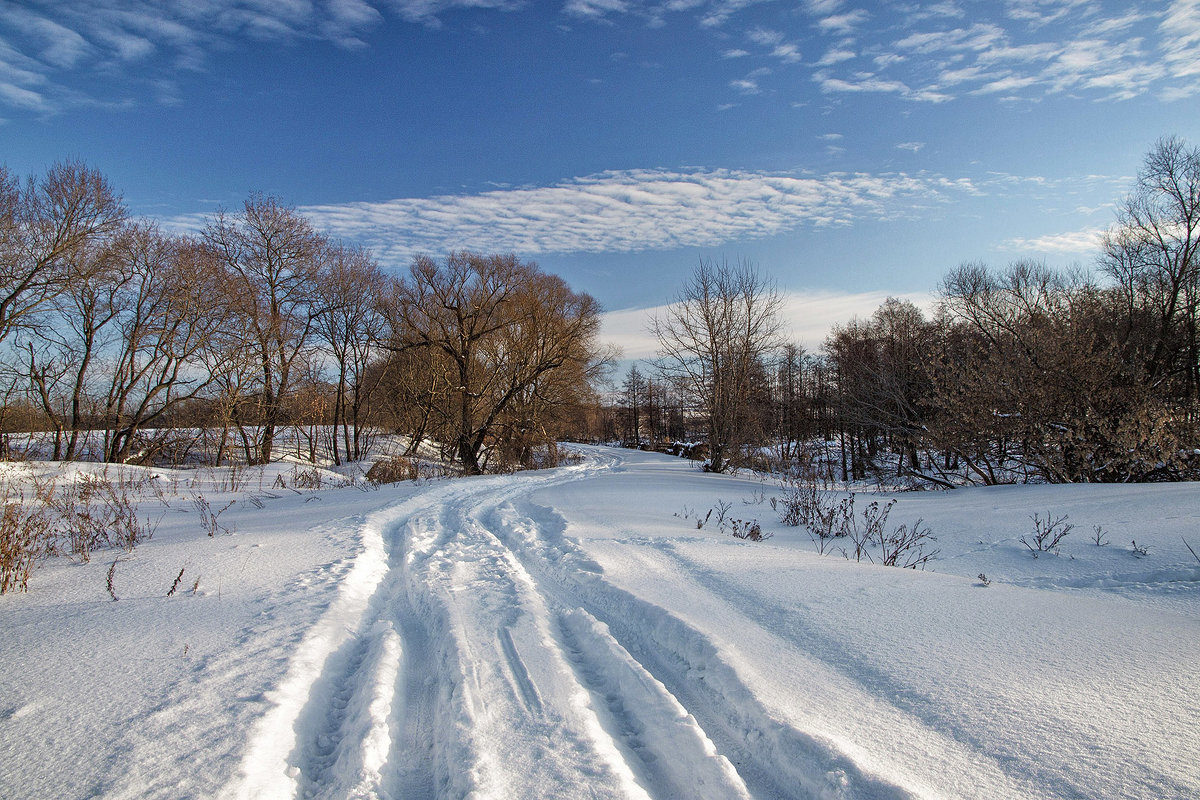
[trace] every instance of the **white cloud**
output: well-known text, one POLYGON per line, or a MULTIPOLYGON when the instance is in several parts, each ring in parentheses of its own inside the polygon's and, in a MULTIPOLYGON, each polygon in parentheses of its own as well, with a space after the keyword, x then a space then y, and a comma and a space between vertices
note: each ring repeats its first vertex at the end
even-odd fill
MULTIPOLYGON (((1035 99, 1040 95, 1068 93, 1100 101, 1129 98, 1152 93, 1170 101, 1200 95, 1200 0, 1154 0, 1143 8, 1106 8, 1089 0, 1011 0, 996 4, 909 0, 895 8, 867 11, 843 0, 805 0, 800 21, 792 9, 762 0, 561 0, 562 13, 575 19, 610 22, 623 15, 653 27, 678 14, 710 30, 722 59, 767 56, 789 65, 800 65, 806 52, 810 74, 825 93, 881 92, 916 101, 942 101, 966 95, 1035 99), (726 24, 759 4, 763 7, 746 35, 754 46, 734 47, 726 24), (862 72, 863 63, 873 63, 876 74, 862 72)), ((115 92, 128 96, 120 78, 147 88, 173 79, 175 69, 204 69, 212 52, 276 41, 303 43, 321 39, 345 48, 366 48, 370 30, 400 21, 433 27, 452 10, 488 9, 537 11, 525 0, 96 0, 0 2, 0 25, 6 30, 0 45, 0 104, 45 112, 75 104, 99 104, 112 98, 83 96, 73 88, 79 75, 104 72, 115 92)), ((734 86, 740 91, 754 91, 758 82, 748 77, 734 86)))
POLYGON ((870 27, 868 19, 856 32, 855 51, 871 58, 879 73, 864 73, 828 57, 817 63, 814 78, 826 93, 887 92, 911 100, 945 100, 964 95, 996 95, 1007 101, 1066 92, 1100 101, 1128 99, 1152 92, 1169 101, 1200 94, 1200 0, 1171 0, 1166 9, 1117 9, 1114 14, 1087 0, 1014 0, 997 10, 976 4, 969 24, 956 23, 962 12, 958 5, 913 3, 904 8, 904 23, 896 34, 870 27))
POLYGON ((569 14, 582 17, 597 18, 612 14, 627 13, 630 9, 629 4, 623 0, 568 0, 564 6, 564 11, 569 14))
POLYGON ((35 91, 6 82, 0 82, 0 99, 12 106, 37 111, 47 110, 48 105, 44 97, 35 91))
POLYGON ((1026 253, 1030 252, 1054 255, 1093 254, 1099 249, 1104 230, 1100 228, 1088 228, 1083 230, 1044 235, 1033 238, 1016 238, 1005 240, 1001 245, 1001 249, 1026 253))
POLYGON ((761 90, 758 84, 754 79, 747 78, 736 79, 729 82, 730 87, 744 94, 750 95, 755 94, 759 94, 761 90))
POLYGON ((905 142, 897 144, 896 148, 914 153, 918 152, 925 147, 925 143, 912 141, 913 142, 905 142))
POLYGON ((770 55, 787 63, 796 63, 802 60, 802 55, 799 49, 796 45, 789 43, 783 43, 773 48, 770 55))
MULTIPOLYGON (((969 181, 952 181, 932 175, 837 173, 818 175, 721 170, 632 170, 605 172, 541 187, 491 190, 482 193, 302 207, 298 209, 319 228, 339 238, 371 247, 384 264, 402 265, 416 252, 442 253, 461 248, 488 251, 513 251, 531 257, 545 253, 637 252, 688 247, 710 247, 741 240, 763 238, 807 227, 847 226, 863 219, 882 220, 910 217, 913 206, 961 196, 974 190, 969 181)), ((197 230, 205 224, 203 215, 191 215, 164 222, 174 229, 197 230)))
POLYGON ((822 17, 829 16, 843 6, 843 0, 806 0, 805 5, 808 12, 814 16, 822 17))
POLYGON ((722 26, 732 17, 746 8, 767 1, 765 0, 713 0, 708 12, 702 16, 700 21, 703 26, 713 28, 722 26))
POLYGON ((974 50, 981 51, 992 49, 1004 40, 1005 35, 1003 29, 993 24, 978 23, 968 28, 959 28, 947 31, 915 32, 895 42, 895 46, 903 50, 908 50, 925 55, 948 51, 974 50))
MULTIPOLYGON (((325 40, 350 49, 366 46, 360 35, 384 22, 387 16, 430 26, 439 25, 439 15, 454 8, 514 9, 524 6, 524 0, 268 0, 72 0, 68 2, 37 0, 23 4, 0 2, 0 26, 7 29, 0 51, 0 78, 9 85, 0 94, 1 103, 51 112, 72 105, 103 105, 107 98, 86 98, 70 88, 74 74, 89 70, 136 81, 159 82, 174 69, 199 69, 205 65, 209 53, 254 42, 325 40), (18 63, 24 72, 35 74, 40 89, 29 79, 14 80, 10 68, 18 63), (144 64, 148 58, 163 57, 152 75, 144 64), (136 71, 123 66, 137 62, 136 71)), ((570 0, 577 3, 619 3, 623 0, 570 0)))
POLYGON ((894 94, 907 99, 938 103, 951 99, 949 95, 932 89, 913 89, 899 80, 884 78, 870 72, 858 72, 844 78, 836 77, 824 70, 813 75, 823 93, 875 93, 894 94))
POLYGON ((966 13, 955 3, 948 0, 945 2, 940 2, 932 3, 923 10, 928 16, 939 17, 961 18, 966 13))
POLYGON ((755 27, 746 32, 747 38, 754 43, 768 49, 771 56, 778 58, 786 63, 795 63, 801 61, 801 54, 799 48, 796 44, 786 41, 783 32, 759 27, 755 27))
POLYGON ((1200 89, 1200 0, 1173 0, 1159 27, 1163 39, 1162 48, 1165 62, 1172 75, 1187 82, 1183 87, 1174 87, 1172 99, 1197 93, 1200 89))
POLYGON ((832 66, 842 62, 856 58, 857 54, 854 51, 840 48, 830 48, 817 63, 820 66, 832 66))
POLYGON ((868 19, 869 15, 861 9, 856 9, 851 12, 824 17, 817 21, 817 27, 824 33, 848 34, 868 19))
POLYGON ((1008 9, 1007 14, 1010 18, 1027 23, 1035 28, 1044 26, 1058 21, 1072 14, 1084 14, 1093 0, 1007 0, 1008 9))
MULTIPOLYGON (((868 318, 889 296, 909 301, 929 313, 936 301, 929 293, 889 293, 885 291, 856 292, 794 290, 783 292, 782 320, 786 337, 800 344, 809 352, 818 352, 834 325, 843 325, 855 318, 868 318)), ((604 313, 602 317, 600 340, 619 346, 625 359, 649 360, 655 356, 658 342, 649 331, 653 318, 663 316, 669 306, 660 305, 654 307, 626 309, 604 313)))

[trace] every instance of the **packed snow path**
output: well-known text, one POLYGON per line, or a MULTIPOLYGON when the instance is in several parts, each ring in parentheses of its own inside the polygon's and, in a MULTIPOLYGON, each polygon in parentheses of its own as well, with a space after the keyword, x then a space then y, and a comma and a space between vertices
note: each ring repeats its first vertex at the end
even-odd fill
MULTIPOLYGON (((817 553, 803 529, 782 527, 767 498, 777 487, 745 477, 702 474, 684 460, 630 451, 586 447, 582 464, 548 472, 401 484, 379 490, 271 491, 274 473, 234 490, 221 475, 200 488, 216 507, 236 497, 217 537, 203 533, 187 490, 145 503, 163 522, 152 542, 89 564, 54 558, 37 572, 29 593, 0 596, 0 798, 383 798, 387 800, 571 798, 1118 798, 1196 800, 1200 791, 1200 567, 1182 541, 1200 545, 1200 496, 1194 485, 997 487, 900 495, 891 522, 927 520, 943 551, 930 572, 893 569, 817 553), (1059 553, 1034 558, 1018 540, 1034 513, 1054 510, 1086 529, 1102 522, 1111 544, 1072 537, 1059 553), (775 538, 755 543, 732 538, 716 517, 757 519, 775 538), (1147 556, 1131 555, 1130 539, 1150 549, 1147 556), (117 603, 104 588, 114 568, 117 603)), ((164 472, 154 479, 193 486, 194 474, 164 472)))
MULTIPOLYGON (((305 637, 250 744, 232 797, 422 798, 645 797, 659 798, 1189 796, 1197 784, 1195 726, 1196 639, 1179 642, 1139 610, 1119 603, 1096 611, 1096 602, 1026 589, 1003 603, 1033 645, 990 635, 995 595, 952 586, 967 602, 948 616, 947 577, 861 567, 854 614, 881 614, 879 630, 824 630, 794 604, 795 586, 772 590, 791 563, 775 561, 774 577, 747 581, 767 553, 727 538, 697 538, 692 522, 656 537, 635 487, 687 468, 629 452, 594 450, 584 464, 557 471, 444 483, 369 518, 362 552, 345 578, 337 601, 305 637), (911 646, 936 625, 951 626, 944 642, 924 650, 911 646), (1136 675, 1120 659, 1105 667, 1106 651, 1140 649, 1136 675), (587 507, 570 532, 594 535, 585 550, 567 531, 571 508, 587 507), (602 476, 613 486, 610 520, 597 519, 605 503, 602 476), (1137 694, 1158 692, 1152 711, 1138 713, 1137 694), (1061 649, 1063 674, 1045 657, 1068 632, 1061 649), (1104 766, 1104 759, 1136 753, 1140 763, 1104 766), (894 608, 898 581, 912 609, 894 608), (884 643, 884 664, 872 659, 875 636, 884 643), (622 532, 621 518, 642 520, 622 532)), ((842 565, 796 553, 807 569, 842 565)))
MULTIPOLYGON (((561 538, 561 520, 538 521, 515 510, 535 490, 586 478, 618 461, 610 456, 556 472, 446 483, 368 519, 366 547, 344 580, 338 600, 300 644, 272 710, 258 724, 233 797, 577 797, 748 798, 747 785, 684 705, 595 616, 638 613, 634 599, 607 587, 561 538)), ((765 763, 755 771, 776 797, 797 794, 765 763)))

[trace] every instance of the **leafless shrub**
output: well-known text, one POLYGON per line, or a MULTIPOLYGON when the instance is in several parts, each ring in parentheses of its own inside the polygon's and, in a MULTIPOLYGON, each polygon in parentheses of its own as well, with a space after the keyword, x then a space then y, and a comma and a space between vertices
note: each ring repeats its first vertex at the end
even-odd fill
POLYGON ((1181 537, 1181 539, 1189 551, 1198 562, 1200 562, 1200 557, 1187 541, 1181 537))
MULTIPOLYGON (((743 504, 748 505, 762 505, 768 501, 765 489, 761 485, 752 492, 750 499, 743 499, 743 504)), ((755 476, 761 481, 766 479, 767 475, 755 476)), ((772 505, 773 511, 776 506, 772 505)), ((775 498, 771 498, 773 502, 775 498)))
POLYGON ((827 551, 832 549, 832 539, 815 536, 809 531, 810 540, 813 542, 817 549, 817 553, 821 555, 825 555, 827 551))
POLYGON ((199 514, 201 527, 211 539, 219 533, 229 535, 235 530, 219 523, 219 516, 235 504, 235 500, 230 501, 218 511, 214 511, 208 501, 202 495, 196 494, 193 498, 193 506, 199 514))
MULTIPOLYGON (((883 542, 886 534, 885 529, 887 518, 896 501, 891 500, 882 505, 877 501, 872 501, 861 513, 861 524, 852 516, 841 524, 841 528, 846 531, 855 547, 854 554, 856 562, 860 562, 864 556, 873 561, 869 549, 873 541, 883 542)), ((849 508, 852 513, 853 507, 853 494, 851 494, 849 508)))
POLYGON ((83 475, 75 483, 57 489, 53 481, 34 483, 39 500, 56 518, 58 534, 51 550, 55 553, 65 552, 87 563, 94 550, 118 546, 129 552, 138 544, 152 538, 159 522, 139 514, 134 492, 145 486, 144 482, 128 481, 120 474, 114 481, 106 472, 100 475, 83 475))
POLYGON ((1092 541, 1098 546, 1105 546, 1109 544, 1109 542, 1106 538, 1108 533, 1101 525, 1097 524, 1093 526, 1093 534, 1092 541))
POLYGON ((114 582, 116 566, 120 559, 118 558, 112 562, 107 572, 106 579, 106 588, 113 601, 118 601, 119 599, 115 591, 114 582))
MULTIPOLYGON (((724 532, 727 514, 732 509, 732 503, 718 500, 715 509, 717 512, 717 524, 719 529, 724 532)), ((711 516, 712 509, 708 512, 711 516)))
POLYGON ((0 594, 13 590, 27 591, 28 579, 37 561, 46 554, 53 535, 51 516, 40 502, 26 504, 20 499, 7 496, 3 499, 4 506, 0 519, 0 594))
POLYGON ((686 505, 678 512, 674 512, 673 516, 686 520, 695 514, 694 509, 693 509, 686 505))
POLYGON ((292 484, 294 488, 301 489, 318 490, 324 488, 324 483, 322 474, 319 469, 315 467, 302 470, 297 468, 293 470, 293 475, 292 484))
POLYGON ((782 496, 778 498, 772 497, 771 502, 772 509, 780 513, 782 523, 789 526, 806 526, 815 519, 817 511, 821 508, 821 495, 815 483, 789 479, 784 481, 782 486, 783 490, 782 496))
POLYGON ((932 541, 936 541, 929 528, 922 526, 923 519, 918 518, 911 528, 901 525, 894 530, 891 535, 884 537, 881 542, 883 551, 881 563, 887 566, 896 566, 915 569, 919 566, 922 570, 927 563, 939 554, 940 550, 925 551, 927 544, 932 541))
POLYGON ((166 596, 170 597, 174 595, 182 579, 185 569, 186 568, 182 568, 174 580, 166 596))
POLYGON ((984 587, 990 586, 991 580, 987 577, 985 573, 982 572, 977 575, 980 581, 980 585, 984 587))
POLYGON ((1131 543, 1131 551, 1135 558, 1139 558, 1144 557, 1149 555, 1149 550, 1148 546, 1138 545, 1134 539, 1131 543))
POLYGON ((731 534, 736 538, 752 541, 759 542, 769 539, 773 535, 769 532, 764 534, 759 523, 755 520, 745 521, 738 519, 733 519, 730 521, 731 529, 731 534))
MULTIPOLYGON (((327 488, 328 478, 316 465, 305 469, 295 468, 293 472, 292 486, 296 489, 319 490, 327 488)), ((343 486, 347 484, 344 482, 336 483, 333 485, 343 486)))
POLYGON ((386 484, 418 480, 418 471, 416 465, 409 459, 402 456, 393 456, 376 461, 366 474, 367 480, 375 484, 386 484))
POLYGON ((1028 548, 1035 558, 1042 552, 1053 552, 1057 554, 1061 541, 1073 530, 1074 525, 1067 522, 1069 515, 1065 514, 1055 518, 1048 511, 1045 520, 1035 513, 1031 516, 1034 526, 1034 530, 1031 534, 1020 537, 1019 541, 1028 548))
MULTIPOLYGON (((865 557, 873 563, 872 548, 881 548, 880 564, 910 568, 923 567, 937 556, 940 550, 927 550, 929 543, 937 540, 919 518, 911 528, 902 525, 888 532, 887 521, 896 500, 883 503, 874 500, 859 512, 855 510, 856 498, 854 492, 843 498, 818 490, 815 484, 805 484, 796 481, 785 484, 781 522, 806 526, 820 554, 825 554, 832 540, 848 537, 854 544, 854 559, 859 562, 865 557)), ((849 549, 841 548, 846 557, 850 557, 849 549)))
MULTIPOLYGON (((234 493, 240 492, 249 480, 246 467, 236 462, 232 462, 225 472, 222 481, 217 487, 220 491, 234 493)), ((262 475, 260 470, 260 484, 262 475)))

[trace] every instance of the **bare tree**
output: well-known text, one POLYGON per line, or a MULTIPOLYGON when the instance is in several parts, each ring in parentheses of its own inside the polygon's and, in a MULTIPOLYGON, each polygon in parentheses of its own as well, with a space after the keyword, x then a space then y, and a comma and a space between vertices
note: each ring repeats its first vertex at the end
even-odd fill
POLYGON ((923 403, 930 390, 926 366, 934 331, 917 307, 909 302, 888 298, 869 319, 835 327, 826 340, 826 349, 838 380, 838 409, 844 442, 849 439, 849 453, 853 461, 850 473, 863 478, 867 467, 879 473, 884 465, 880 450, 897 453, 895 475, 919 474, 918 452, 923 438, 923 403))
POLYGON ((321 311, 317 290, 328 252, 327 242, 299 213, 274 198, 255 193, 244 204, 243 210, 234 216, 220 211, 204 230, 204 238, 222 260, 229 275, 229 290, 237 294, 242 302, 241 317, 248 339, 252 342, 260 371, 254 422, 257 426, 253 459, 263 463, 271 461, 275 434, 282 420, 282 410, 298 368, 308 352, 308 343, 321 311))
POLYGON ((760 438, 758 412, 751 403, 756 379, 765 377, 764 359, 779 343, 781 297, 770 282, 747 261, 731 265, 703 260, 663 315, 652 322, 652 330, 659 342, 658 370, 676 384, 707 420, 710 469, 718 473, 738 464, 745 455, 745 449, 760 438))
POLYGON ((1148 381, 1155 384, 1172 378, 1182 379, 1192 402, 1196 400, 1200 383, 1200 345, 1197 334, 1197 310, 1200 303, 1200 147, 1190 147, 1176 136, 1161 139, 1147 155, 1134 188, 1119 212, 1117 223, 1104 237, 1102 267, 1115 280, 1122 297, 1125 314, 1123 333, 1132 346, 1138 347, 1148 381))
POLYGON ((53 458, 70 460, 79 456, 87 431, 100 417, 105 355, 119 343, 122 294, 131 277, 123 270, 111 241, 88 241, 77 246, 71 253, 64 284, 35 311, 24 316, 20 338, 24 346, 25 365, 31 386, 55 432, 53 458))
POLYGON ((85 248, 94 248, 99 241, 116 233, 126 218, 126 211, 118 194, 103 175, 78 161, 65 161, 54 165, 42 179, 29 178, 24 185, 4 167, 0 167, 0 343, 9 337, 17 326, 65 288, 82 267, 80 251, 85 248))
POLYGON ((623 438, 626 447, 639 447, 641 443, 641 434, 643 426, 642 411, 643 401, 646 396, 647 382, 638 365, 632 364, 626 378, 621 387, 624 406, 625 430, 623 438))
POLYGON ((1057 273, 1037 263, 1017 262, 999 275, 969 264, 950 273, 943 286, 945 311, 965 327, 960 362, 937 369, 931 406, 935 414, 930 430, 955 430, 969 442, 998 436, 1002 447, 997 463, 1011 460, 1029 467, 1049 482, 1136 481, 1171 472, 1181 452, 1181 443, 1169 407, 1152 391, 1143 365, 1130 358, 1120 339, 1118 317, 1109 295, 1082 275, 1057 273))
MULTIPOLYGON (((367 368, 386 325, 380 306, 386 283, 383 274, 369 253, 361 249, 337 245, 330 248, 329 265, 320 286, 321 310, 317 322, 317 336, 330 348, 337 371, 332 421, 335 429, 340 428, 347 459, 356 460, 362 457, 362 432, 364 405, 368 395, 367 368)), ((331 442, 335 464, 341 464, 341 450, 336 429, 331 442)))
MULTIPOLYGON (((200 396, 230 364, 215 343, 231 317, 232 302, 225 288, 224 275, 212 251, 194 240, 163 235, 152 225, 132 225, 118 241, 114 258, 118 259, 123 282, 118 296, 119 336, 112 359, 104 416, 109 431, 105 455, 107 461, 129 461, 143 429, 165 418, 180 405, 200 396), (201 363, 207 363, 208 369, 198 369, 201 363)), ((151 457, 154 452, 144 452, 141 458, 151 457)))
POLYGON ((388 309, 394 336, 390 347, 399 354, 421 349, 439 354, 437 361, 447 366, 448 386, 431 385, 428 400, 445 402, 458 460, 467 474, 480 474, 485 468, 484 446, 511 435, 514 423, 508 415, 523 398, 544 392, 556 377, 573 369, 580 377, 589 374, 580 364, 594 360, 600 308, 589 295, 573 293, 564 282, 511 255, 482 255, 457 251, 440 263, 426 256, 416 257, 405 280, 398 281, 388 309))
POLYGON ((804 454, 806 440, 816 433, 810 415, 810 400, 806 395, 806 373, 812 370, 812 360, 800 345, 793 342, 787 342, 781 347, 775 371, 776 381, 774 404, 775 416, 774 433, 778 440, 778 453, 783 462, 792 462, 804 454))

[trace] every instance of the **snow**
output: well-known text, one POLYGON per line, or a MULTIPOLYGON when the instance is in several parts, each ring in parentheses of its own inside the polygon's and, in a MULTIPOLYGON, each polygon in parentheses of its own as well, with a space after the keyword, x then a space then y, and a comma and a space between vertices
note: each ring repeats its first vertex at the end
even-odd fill
MULTIPOLYGON (((101 551, 88 564, 56 557, 33 574, 29 593, 0 596, 0 798, 138 797, 499 798, 940 798, 1200 797, 1200 566, 1183 541, 1200 548, 1200 495, 1193 484, 992 487, 896 495, 890 524, 926 521, 942 551, 925 572, 884 567, 817 551, 804 529, 783 526, 766 501, 778 487, 746 477, 701 474, 688 461, 634 451, 584 447, 580 465, 517 475, 421 481, 372 490, 360 485, 298 491, 294 466, 231 478, 218 472, 156 470, 140 509, 160 522, 154 537, 131 552, 101 551), (1055 553, 1033 554, 1018 540, 1049 512, 1077 525, 1055 553), (748 543, 695 520, 724 501, 731 517, 759 521, 770 540, 748 543), (193 500, 199 494, 217 511, 227 532, 206 536, 193 500), (1092 541, 1096 523, 1108 532, 1106 547, 1092 541), (114 559, 115 603, 104 585, 114 559)), ((75 476, 102 468, 77 464, 75 476)))

